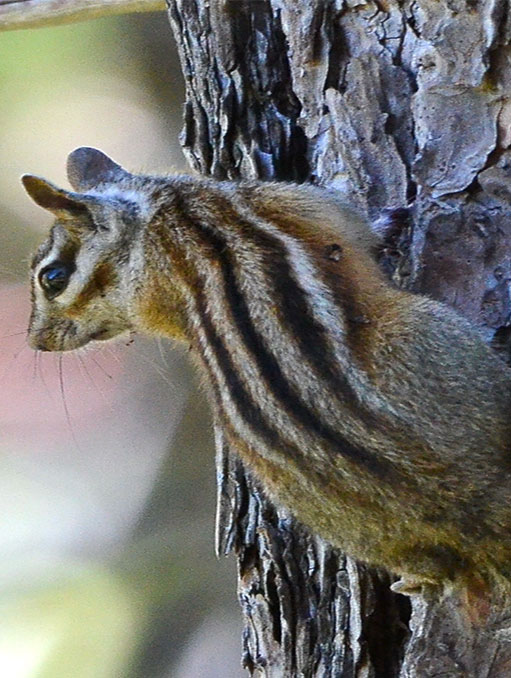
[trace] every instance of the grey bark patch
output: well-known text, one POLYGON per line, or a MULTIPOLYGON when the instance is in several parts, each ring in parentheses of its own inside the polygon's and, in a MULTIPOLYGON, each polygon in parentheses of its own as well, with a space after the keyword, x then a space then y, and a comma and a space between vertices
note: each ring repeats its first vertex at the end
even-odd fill
MULTIPOLYGON (((474 322, 489 341, 495 337, 505 355, 510 333, 511 209, 506 148, 510 143, 511 63, 508 58, 511 24, 507 0, 410 0, 361 3, 357 0, 280 0, 205 2, 198 0, 172 0, 169 10, 181 57, 187 88, 183 142, 194 168, 218 178, 252 177, 315 182, 334 186, 373 219, 384 208, 409 208, 412 222, 384 246, 383 263, 396 284, 447 301, 474 322)), ((466 604, 450 592, 441 600, 413 597, 411 621, 409 602, 389 591, 390 577, 354 563, 309 534, 283 511, 274 508, 231 451, 225 449, 219 460, 219 518, 217 544, 221 554, 234 549, 240 567, 239 596, 244 617, 243 662, 253 675, 260 677, 351 678, 425 678, 432 676, 480 678, 509 678, 511 647, 501 600, 488 601, 489 615, 469 620, 463 611, 466 604)))

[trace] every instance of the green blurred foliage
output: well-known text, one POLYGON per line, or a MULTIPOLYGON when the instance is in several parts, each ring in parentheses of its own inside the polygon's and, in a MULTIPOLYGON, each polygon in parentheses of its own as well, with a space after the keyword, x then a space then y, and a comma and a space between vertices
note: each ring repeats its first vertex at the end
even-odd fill
POLYGON ((19 176, 25 172, 44 174, 56 182, 65 182, 65 161, 67 153, 79 145, 96 145, 136 170, 147 168, 154 170, 184 165, 177 139, 181 127, 182 83, 166 15, 158 13, 133 17, 113 17, 59 27, 3 33, 0 40, 0 156, 2 163, 0 178, 0 279, 19 280, 26 277, 28 256, 40 239, 38 233, 46 229, 49 217, 29 203, 19 184, 19 176))

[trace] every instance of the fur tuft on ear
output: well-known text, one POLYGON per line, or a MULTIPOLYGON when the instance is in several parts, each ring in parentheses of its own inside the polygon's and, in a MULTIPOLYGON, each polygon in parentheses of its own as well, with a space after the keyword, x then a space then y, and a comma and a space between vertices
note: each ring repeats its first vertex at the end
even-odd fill
POLYGON ((61 189, 44 179, 36 176, 27 174, 22 176, 21 180, 26 191, 35 203, 41 207, 57 214, 64 212, 75 214, 83 213, 87 211, 87 206, 81 196, 61 189))
POLYGON ((69 181, 72 187, 76 190, 84 191, 92 189, 101 183, 111 183, 120 179, 130 177, 130 174, 106 155, 97 149, 89 147, 80 147, 71 152, 67 160, 67 172, 69 181))

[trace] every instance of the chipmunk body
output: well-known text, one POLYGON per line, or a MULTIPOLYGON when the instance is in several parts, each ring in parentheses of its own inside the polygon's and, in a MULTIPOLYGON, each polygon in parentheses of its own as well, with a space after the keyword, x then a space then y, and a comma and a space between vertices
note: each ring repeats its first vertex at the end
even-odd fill
POLYGON ((381 273, 372 254, 375 239, 366 223, 327 190, 303 186, 249 182, 238 184, 185 176, 155 177, 131 175, 97 150, 82 148, 69 155, 68 174, 75 192, 67 192, 31 175, 23 178, 26 190, 37 203, 57 215, 51 234, 33 259, 33 308, 29 331, 30 344, 38 350, 70 350, 130 329, 187 341, 202 374, 216 422, 231 447, 239 453, 272 497, 311 529, 355 557, 419 582, 434 583, 494 574, 511 578, 511 419, 511 372, 491 351, 467 322, 443 304, 393 288, 381 273))

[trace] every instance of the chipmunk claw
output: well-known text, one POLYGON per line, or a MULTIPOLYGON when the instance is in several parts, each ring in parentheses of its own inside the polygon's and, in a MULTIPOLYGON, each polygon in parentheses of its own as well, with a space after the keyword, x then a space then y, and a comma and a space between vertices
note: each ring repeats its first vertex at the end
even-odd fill
POLYGON ((390 587, 393 592, 403 595, 410 596, 423 594, 425 587, 430 587, 432 583, 422 579, 404 576, 400 579, 392 583, 390 587))

